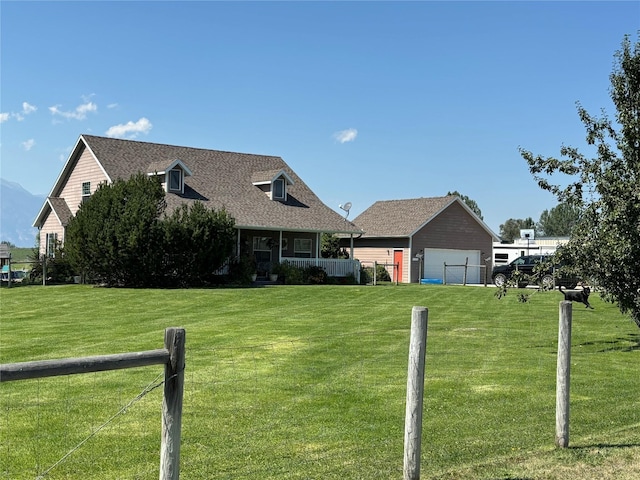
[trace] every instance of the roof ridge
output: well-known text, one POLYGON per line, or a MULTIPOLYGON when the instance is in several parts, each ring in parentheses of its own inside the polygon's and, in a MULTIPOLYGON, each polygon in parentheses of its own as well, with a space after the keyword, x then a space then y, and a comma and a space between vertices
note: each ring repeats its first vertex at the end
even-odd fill
POLYGON ((154 145, 159 147, 180 148, 213 152, 218 152, 226 154, 234 154, 246 156, 259 157, 283 158, 277 155, 248 153, 226 150, 215 149, 211 148, 197 147, 182 145, 145 141, 132 139, 127 139, 87 134, 81 134, 80 137, 87 139, 93 138, 110 141, 119 142, 134 143, 146 145, 154 145))

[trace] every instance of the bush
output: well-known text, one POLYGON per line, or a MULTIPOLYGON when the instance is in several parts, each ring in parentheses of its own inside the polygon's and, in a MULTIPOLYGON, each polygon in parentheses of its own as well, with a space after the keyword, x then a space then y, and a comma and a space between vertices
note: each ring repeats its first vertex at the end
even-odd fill
MULTIPOLYGON (((361 269, 361 279, 360 283, 365 284, 372 283, 374 279, 374 267, 365 267, 361 269)), ((376 265, 376 282, 385 281, 391 281, 391 278, 388 272, 383 265, 376 265)))
POLYGON ((322 267, 316 266, 310 266, 305 268, 303 272, 303 280, 305 284, 326 284, 328 276, 326 272, 322 267))
POLYGON ((272 272, 277 274, 283 279, 285 284, 290 285, 300 285, 305 283, 305 279, 303 269, 294 265, 293 265, 286 261, 281 263, 277 263, 272 266, 272 272))
POLYGON ((248 285, 252 283, 252 276, 255 272, 255 259, 246 255, 237 258, 229 264, 229 272, 228 279, 229 283, 239 285, 248 285))
MULTIPOLYGON (((54 257, 48 257, 46 260, 46 270, 47 284, 55 284, 74 283, 74 276, 77 275, 69 262, 65 257, 62 249, 58 248, 54 257)), ((43 275, 43 266, 41 261, 34 264, 29 273, 28 278, 23 281, 23 283, 34 284, 41 284, 43 275)))

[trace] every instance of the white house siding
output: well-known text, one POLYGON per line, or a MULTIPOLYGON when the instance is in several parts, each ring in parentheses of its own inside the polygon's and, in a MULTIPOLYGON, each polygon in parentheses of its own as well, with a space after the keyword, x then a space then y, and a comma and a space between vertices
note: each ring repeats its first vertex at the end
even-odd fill
POLYGON ((102 169, 91 153, 85 149, 79 158, 75 167, 63 187, 61 192, 57 196, 64 198, 72 213, 75 215, 82 201, 82 184, 89 181, 91 185, 91 193, 95 192, 99 184, 108 180, 102 169))

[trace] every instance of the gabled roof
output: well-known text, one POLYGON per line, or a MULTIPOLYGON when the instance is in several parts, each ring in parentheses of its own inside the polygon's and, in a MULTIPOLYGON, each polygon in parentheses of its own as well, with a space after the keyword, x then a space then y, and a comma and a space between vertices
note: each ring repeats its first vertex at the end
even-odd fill
POLYGON ((278 178, 283 177, 287 183, 287 185, 291 185, 294 183, 290 176, 286 172, 285 170, 282 169, 278 170, 273 170, 253 172, 251 180, 254 185, 267 184, 271 183, 278 178))
POLYGON ((173 169, 178 166, 185 172, 185 176, 191 176, 192 174, 189 168, 180 159, 176 159, 170 162, 162 161, 154 162, 147 167, 147 172, 149 175, 156 174, 163 174, 173 169))
POLYGON ((499 238, 459 197, 454 196, 381 201, 376 202, 352 221, 364 231, 363 237, 376 238, 403 237, 411 237, 451 205, 456 202, 460 204, 478 223, 489 234, 495 239, 499 238))
POLYGON ((43 206, 38 214, 34 223, 34 226, 39 225, 43 222, 50 211, 53 211, 61 225, 66 227, 73 215, 68 205, 64 199, 59 197, 47 197, 43 206))
POLYGON ((81 153, 86 149, 90 151, 110 181, 129 178, 138 173, 148 174, 150 166, 158 167, 174 165, 177 158, 183 168, 187 167, 191 175, 185 179, 184 194, 166 193, 167 213, 184 203, 200 201, 207 207, 218 210, 225 209, 235 220, 237 227, 270 230, 346 233, 361 233, 360 229, 324 204, 280 157, 230 152, 117 139, 82 134, 50 194, 53 198, 58 196, 81 153), (286 201, 272 201, 259 187, 253 184, 257 172, 272 172, 276 175, 283 175, 290 183, 287 189, 288 197, 286 201))

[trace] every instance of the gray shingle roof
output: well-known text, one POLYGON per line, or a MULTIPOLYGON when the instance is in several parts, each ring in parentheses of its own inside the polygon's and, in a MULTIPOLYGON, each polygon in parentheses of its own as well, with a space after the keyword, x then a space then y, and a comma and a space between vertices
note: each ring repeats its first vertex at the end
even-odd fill
POLYGON ((59 197, 48 197, 47 201, 51 206, 51 207, 63 226, 67 225, 72 217, 73 216, 70 209, 68 205, 64 199, 59 197))
POLYGON ((168 212, 185 202, 202 201, 207 207, 219 210, 223 208, 234 217, 238 227, 247 228, 346 233, 360 233, 360 229, 324 204, 320 200, 280 157, 229 152, 116 139, 82 134, 81 138, 93 153, 111 179, 126 179, 139 172, 147 173, 150 165, 165 165, 179 159, 193 174, 185 179, 185 193, 181 195, 170 193, 166 196, 168 212), (273 201, 251 181, 256 173, 263 177, 265 172, 277 172, 282 170, 295 182, 287 188, 289 199, 285 202, 273 201))
POLYGON ((408 237, 456 200, 457 196, 446 196, 442 197, 420 198, 412 199, 380 201, 376 202, 352 221, 365 232, 364 237, 408 237))

